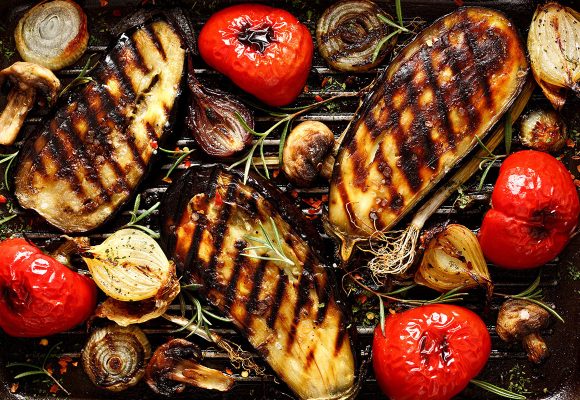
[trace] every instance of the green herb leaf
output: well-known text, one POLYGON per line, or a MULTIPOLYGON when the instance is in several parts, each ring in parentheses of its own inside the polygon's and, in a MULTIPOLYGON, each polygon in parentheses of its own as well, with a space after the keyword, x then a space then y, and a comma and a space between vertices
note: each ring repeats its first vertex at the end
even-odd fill
POLYGON ((383 337, 386 337, 385 326, 385 320, 386 320, 385 316, 385 312, 384 305, 382 297, 379 296, 379 306, 380 320, 380 324, 383 337))
POLYGON ((509 155, 511 150, 512 138, 512 126, 511 109, 506 112, 505 119, 504 133, 505 141, 506 155, 509 155))
POLYGON ((526 400, 527 398, 526 396, 512 392, 506 389, 501 388, 492 384, 488 382, 474 379, 473 378, 470 382, 476 386, 481 388, 492 393, 505 398, 517 400, 526 400))
POLYGON ((397 18, 400 25, 403 26, 403 18, 402 13, 401 0, 395 0, 395 6, 397 18))
POLYGON ((141 230, 146 233, 154 239, 158 239, 160 236, 158 233, 147 227, 137 223, 145 218, 151 215, 154 211, 158 209, 160 205, 159 201, 154 204, 153 206, 139 214, 139 209, 142 195, 138 194, 135 199, 134 205, 132 211, 130 211, 131 218, 129 222, 120 228, 135 228, 141 230))
POLYGON ((281 241, 278 229, 273 218, 270 217, 271 226, 274 234, 274 239, 269 235, 261 221, 258 222, 263 236, 263 238, 250 236, 244 236, 248 240, 262 244, 262 246, 258 246, 246 247, 245 251, 263 249, 267 250, 266 255, 261 255, 245 252, 240 254, 249 258, 259 259, 262 260, 279 261, 293 266, 295 263, 285 254, 282 241, 281 241))
POLYGON ((91 77, 85 76, 89 73, 98 65, 98 62, 91 66, 90 65, 91 59, 97 54, 93 54, 89 56, 87 61, 78 76, 73 79, 68 85, 64 87, 58 95, 59 98, 63 96, 71 90, 74 87, 88 83, 95 80, 91 77))
POLYGON ((10 189, 9 182, 9 172, 12 164, 19 153, 19 151, 16 151, 16 152, 8 154, 0 154, 0 164, 7 163, 7 164, 4 171, 4 182, 5 186, 8 190, 10 189))

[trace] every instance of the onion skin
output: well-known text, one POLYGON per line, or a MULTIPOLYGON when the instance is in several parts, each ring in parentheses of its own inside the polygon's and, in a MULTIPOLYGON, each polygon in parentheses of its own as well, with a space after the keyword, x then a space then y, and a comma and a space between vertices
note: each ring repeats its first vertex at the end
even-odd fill
POLYGON ((41 3, 29 10, 19 21, 14 33, 17 50, 22 58, 26 61, 41 65, 52 70, 58 70, 73 64, 80 58, 87 48, 89 37, 87 26, 87 18, 81 7, 71 0, 56 0, 41 3))
POLYGON ((377 58, 373 60, 374 52, 382 38, 386 37, 389 33, 390 28, 378 18, 377 14, 385 14, 374 2, 366 0, 343 0, 327 8, 319 20, 317 25, 316 36, 319 50, 324 59, 336 70, 348 72, 358 72, 370 70, 380 64, 393 47, 396 40, 396 36, 381 49, 377 58))
POLYGON ((489 295, 493 288, 485 259, 477 238, 469 229, 462 225, 452 224, 447 226, 430 240, 425 251, 421 264, 415 275, 415 282, 441 292, 445 292, 461 287, 465 289, 481 286, 486 287, 489 295))
POLYGON ((219 158, 231 156, 242 150, 251 142, 252 134, 241 124, 236 115, 237 112, 248 126, 253 129, 254 123, 252 112, 231 94, 218 90, 205 87, 193 77, 193 72, 190 68, 188 79, 189 93, 190 99, 186 119, 186 125, 199 146, 206 154, 219 158))
POLYGON ((121 391, 137 384, 145 373, 145 368, 151 356, 151 347, 144 333, 137 326, 123 327, 112 325, 97 330, 92 333, 82 352, 82 363, 84 370, 92 382, 97 386, 115 392, 121 391))
POLYGON ((559 111, 564 106, 568 90, 571 89, 576 95, 580 97, 580 45, 580 14, 574 10, 554 2, 550 2, 543 5, 539 5, 533 17, 528 36, 528 49, 533 75, 546 96, 554 107, 559 111))

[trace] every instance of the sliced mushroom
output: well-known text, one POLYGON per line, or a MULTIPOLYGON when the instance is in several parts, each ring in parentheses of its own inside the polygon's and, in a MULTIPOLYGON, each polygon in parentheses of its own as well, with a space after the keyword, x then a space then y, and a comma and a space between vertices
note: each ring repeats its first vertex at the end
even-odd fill
POLYGON ((11 89, 7 98, 7 104, 4 110, 0 116, 0 145, 12 145, 16 139, 22 125, 29 111, 33 106, 36 99, 37 92, 40 91, 49 98, 49 102, 56 100, 57 94, 60 87, 60 82, 56 76, 48 69, 36 64, 25 62, 17 62, 0 72, 0 85, 3 85, 7 77, 11 84, 11 89))
POLYGON ((282 168, 288 180, 300 187, 306 187, 312 184, 319 174, 328 179, 332 171, 332 167, 335 159, 330 155, 335 143, 335 139, 331 130, 323 123, 316 121, 305 121, 296 126, 289 134, 286 141, 283 152, 283 163, 282 168))
POLYGON ((233 379, 219 371, 201 365, 197 362, 201 357, 201 350, 194 344, 182 339, 173 339, 159 347, 154 353, 146 369, 146 381, 153 391, 159 394, 167 396, 172 396, 183 392, 188 385, 204 389, 209 389, 221 391, 226 391, 230 390, 234 383, 233 379))
POLYGON ((496 331, 501 339, 507 342, 522 341, 524 349, 526 350, 529 360, 535 363, 541 363, 549 354, 548 349, 544 339, 540 336, 539 331, 547 327, 549 320, 549 313, 543 308, 527 300, 513 299, 505 302, 501 307, 498 316, 496 327, 496 331))

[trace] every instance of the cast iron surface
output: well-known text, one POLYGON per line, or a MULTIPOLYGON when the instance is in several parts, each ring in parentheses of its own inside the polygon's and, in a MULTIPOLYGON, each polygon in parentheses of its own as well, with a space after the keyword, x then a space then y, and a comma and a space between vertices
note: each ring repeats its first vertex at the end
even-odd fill
MULTIPOLYGON (((580 398, 580 335, 577 330, 580 321, 578 301, 580 294, 580 237, 577 236, 558 260, 542 268, 542 286, 548 302, 556 307, 567 323, 553 323, 544 334, 553 355, 542 366, 534 366, 528 361, 519 344, 509 345, 499 340, 493 329, 500 302, 495 299, 485 310, 482 297, 478 294, 470 295, 463 304, 479 313, 485 320, 492 336, 493 350, 489 361, 480 378, 505 387, 523 383, 530 399, 555 399, 570 400, 580 398)), ((15 339, 0 333, 0 399, 50 399, 68 397, 59 392, 55 395, 49 393, 50 384, 30 378, 20 379, 14 394, 10 391, 16 381, 12 377, 22 370, 5 368, 9 362, 27 362, 40 363, 50 345, 62 342, 57 351, 57 357, 70 356, 76 363, 87 336, 86 329, 81 328, 48 338, 49 346, 42 346, 39 339, 15 339)), ((79 2, 88 13, 91 38, 86 54, 76 65, 57 73, 65 84, 77 75, 90 54, 102 54, 111 39, 108 28, 139 6, 166 5, 170 2, 148 0, 91 0, 79 2)), ((288 389, 267 368, 265 376, 242 376, 242 371, 231 366, 225 354, 197 339, 192 338, 204 351, 205 363, 223 369, 229 368, 237 381, 233 391, 223 394, 190 392, 181 397, 206 399, 293 399, 288 389)), ((404 19, 429 22, 457 8, 458 4, 483 6, 503 10, 516 25, 525 39, 536 2, 527 0, 473 1, 403 0, 404 19)), ((308 90, 300 96, 298 103, 307 104, 315 101, 316 96, 326 97, 341 92, 354 93, 372 81, 378 71, 354 75, 331 71, 317 54, 308 83, 308 90)), ((158 399, 143 383, 134 388, 117 394, 98 389, 91 384, 80 367, 70 363, 62 379, 63 385, 73 393, 67 398, 82 400, 113 399, 158 399)), ((493 186, 488 182, 480 192, 475 192, 477 178, 471 180, 466 190, 475 200, 473 207, 463 210, 453 208, 453 197, 430 219, 430 226, 450 220, 476 230, 488 205, 493 186)), ((49 248, 55 244, 60 234, 31 212, 17 209, 18 217, 2 229, 2 235, 22 234, 39 245, 49 248)), ((1 53, 0 64, 4 68, 18 59, 18 55, 10 52, 14 50, 12 33, 19 16, 32 2, 0 0, 0 11, 3 16, 0 26, 1 53)), ((361 306, 361 295, 350 294, 358 334, 356 347, 359 360, 369 358, 373 327, 378 319, 367 319, 369 309, 376 312, 376 303, 371 299, 361 306)), ((144 210, 161 198, 168 184, 162 180, 171 163, 167 157, 159 156, 140 190, 144 210)), ((358 102, 353 98, 330 108, 316 110, 301 119, 315 119, 327 123, 338 136, 351 118, 358 102)), ((319 212, 313 210, 304 200, 321 198, 329 190, 324 181, 307 190, 295 190, 279 175, 274 182, 287 192, 321 230, 319 212)), ((537 275, 538 271, 515 272, 489 267, 498 292, 516 293, 528 286, 537 275)), ((333 1, 313 0, 271 2, 293 12, 313 30, 318 16, 333 1)), ((191 12, 197 31, 212 12, 236 1, 190 1, 180 2, 191 12)), ((154 348, 169 338, 184 335, 170 332, 176 327, 162 321, 154 321, 143 326, 154 348)), ((224 78, 208 68, 196 57, 196 73, 203 83, 242 94, 224 78)), ((111 222, 89 236, 95 244, 129 220, 129 204, 111 222)), ((365 376, 359 399, 383 398, 371 371, 365 376)), ((193 140, 184 134, 178 124, 175 132, 164 146, 168 148, 188 146, 195 147, 193 140)), ((580 124, 579 101, 570 104, 564 113, 569 126, 577 131, 580 124)), ((469 386, 458 399, 486 399, 494 396, 469 386)), ((568 149, 568 156, 563 160, 578 178, 578 149, 568 149)), ((251 350, 250 346, 228 325, 219 327, 219 332, 251 350)), ((42 121, 42 114, 33 113, 25 126, 26 134, 42 121)), ((550 105, 537 89, 528 107, 550 105)), ((195 150, 190 163, 194 167, 212 162, 195 150)), ((258 129, 272 125, 271 117, 256 112, 258 129)), ((278 141, 275 137, 266 141, 270 156, 277 150, 278 141)), ((437 295, 427 290, 415 290, 413 297, 431 298, 437 295)), ((391 0, 377 1, 394 16, 394 8, 391 0)), ((335 248, 331 239, 324 235, 328 255, 334 254, 335 248)), ((158 227, 157 214, 148 221, 154 229, 158 227)), ((496 166, 487 181, 492 183, 498 173, 496 166)), ((49 362, 55 371, 59 368, 56 357, 49 362)), ((276 170, 276 161, 272 156, 271 170, 276 170)), ((184 170, 182 165, 173 178, 184 170)), ((13 149, 2 149, 2 154, 13 149)), ((179 313, 175 306, 171 311, 179 313)))

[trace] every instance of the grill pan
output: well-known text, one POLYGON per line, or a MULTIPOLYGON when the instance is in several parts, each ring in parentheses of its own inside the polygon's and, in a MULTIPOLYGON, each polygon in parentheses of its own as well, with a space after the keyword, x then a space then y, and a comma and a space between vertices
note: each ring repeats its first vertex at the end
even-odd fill
MULTIPOLYGON (((571 400, 580 399, 580 335, 577 330, 580 320, 580 261, 580 236, 576 236, 559 259, 542 268, 542 286, 547 304, 555 305, 567 323, 554 323, 543 333, 552 355, 543 365, 535 366, 530 363, 519 344, 509 345, 501 341, 495 333, 495 321, 501 301, 497 298, 484 310, 482 296, 470 295, 463 304, 483 317, 492 336, 492 353, 489 361, 479 378, 507 388, 525 387, 529 399, 552 399, 571 400)), ((48 346, 40 344, 40 339, 19 339, 9 337, 0 332, 0 399, 39 399, 67 398, 76 400, 125 399, 146 400, 159 398, 142 383, 122 393, 113 393, 94 387, 76 362, 87 338, 87 331, 77 329, 48 338, 48 346), (62 341, 49 365, 55 370, 59 370, 58 357, 70 356, 72 360, 62 378, 62 383, 72 394, 66 397, 61 391, 55 394, 49 392, 50 384, 33 377, 17 380, 12 379, 20 370, 5 367, 10 362, 31 362, 39 365, 50 346, 62 341)), ((57 75, 65 84, 79 74, 89 54, 103 54, 111 40, 109 28, 138 7, 181 5, 190 10, 197 32, 212 12, 239 1, 190 1, 173 2, 158 0, 89 0, 79 2, 87 14, 91 36, 88 50, 75 66, 59 71, 57 75)), ((232 372, 236 381, 233 390, 223 395, 191 392, 177 398, 222 399, 294 399, 288 388, 267 367, 265 376, 256 376, 232 367, 225 353, 199 340, 192 338, 202 348, 206 364, 232 372)), ((403 0, 403 12, 406 21, 424 22, 425 26, 435 19, 456 9, 459 3, 493 8, 505 12, 518 28, 524 39, 537 2, 528 0, 474 1, 403 0)), ((354 93, 372 81, 378 71, 356 74, 339 73, 328 68, 319 55, 315 55, 307 91, 299 96, 298 103, 305 104, 313 102, 317 96, 328 97, 333 94, 354 93)), ((475 189, 478 179, 471 179, 465 192, 473 198, 475 205, 467 210, 459 210, 453 207, 453 197, 430 218, 429 226, 450 220, 477 230, 488 204, 493 187, 488 183, 478 193, 475 189)), ((2 237, 18 232, 46 249, 54 246, 61 234, 35 214, 15 207, 18 217, 1 227, 2 237)), ((9 54, 14 48, 12 33, 19 16, 34 2, 0 0, 0 12, 4 17, 0 27, 1 46, 0 62, 2 69, 18 59, 18 54, 9 54)), ((162 179, 173 162, 166 157, 159 155, 150 174, 139 189, 142 197, 141 208, 147 209, 162 197, 168 185, 162 179)), ((338 136, 352 117, 359 101, 352 97, 329 109, 321 108, 297 119, 313 119, 325 122, 338 136)), ((321 230, 320 211, 312 209, 304 200, 319 199, 328 192, 328 185, 322 182, 310 189, 294 189, 280 176, 274 179, 279 187, 288 193, 321 230)), ((502 270, 489 266, 497 292, 516 293, 526 288, 537 276, 538 270, 518 272, 502 270)), ((291 11, 313 31, 318 17, 332 1, 316 0, 270 1, 274 5, 291 11)), ((357 304, 353 311, 357 329, 356 354, 359 360, 369 359, 373 328, 378 320, 366 318, 370 302, 362 306, 357 304)), ((182 337, 184 333, 172 333, 175 327, 164 321, 153 321, 142 326, 154 348, 172 337, 182 337)), ((208 68, 196 56, 195 71, 200 81, 240 94, 225 78, 208 68)), ((88 235, 94 244, 128 222, 130 205, 126 205, 116 217, 102 228, 88 235)), ((358 399, 384 399, 372 374, 372 367, 364 377, 358 399)), ((564 116, 571 131, 580 130, 580 103, 576 98, 567 107, 564 116)), ((177 128, 164 147, 195 147, 193 140, 177 128)), ((217 326, 218 333, 252 351, 246 341, 226 324, 217 326)), ((469 386, 457 399, 489 399, 494 395, 469 386)), ((266 141, 271 172, 277 168, 276 154, 279 142, 275 137, 266 141)), ((580 162, 573 156, 574 149, 569 149, 564 161, 578 179, 580 162)), ((41 122, 43 115, 33 111, 23 129, 27 134, 41 122)), ((271 116, 256 111, 257 131, 274 123, 271 116)), ((192 154, 191 167, 202 166, 212 162, 197 150, 192 154)), ((550 105, 537 88, 527 107, 550 105)), ((378 0, 385 10, 394 16, 394 1, 378 0)), ((323 234, 328 254, 334 254, 334 243, 323 234)), ((435 297, 433 292, 417 289, 412 296, 435 297)), ((146 221, 153 229, 157 229, 157 213, 146 221)), ((494 181, 499 164, 490 173, 487 182, 494 181)), ((186 166, 181 165, 171 178, 176 179, 186 166)), ((266 365, 256 355, 259 365, 266 365)), ((572 1, 562 3, 574 6, 572 1)), ((1 192, 9 197, 5 189, 1 192)))

